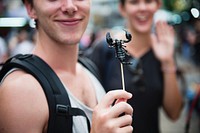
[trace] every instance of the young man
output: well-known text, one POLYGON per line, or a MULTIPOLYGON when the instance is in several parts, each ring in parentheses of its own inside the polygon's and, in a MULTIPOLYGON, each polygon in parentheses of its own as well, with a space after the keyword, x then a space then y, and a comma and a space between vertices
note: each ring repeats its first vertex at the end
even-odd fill
MULTIPOLYGON (((43 59, 56 73, 65 87, 70 99, 72 106, 78 107, 85 111, 91 122, 91 133, 131 133, 133 129, 131 125, 132 121, 132 116, 133 110, 131 106, 125 102, 119 102, 112 106, 111 106, 116 99, 122 99, 126 100, 131 98, 131 94, 121 90, 108 92, 104 97, 105 93, 97 80, 90 72, 77 62, 78 58, 78 44, 87 26, 89 18, 91 0, 23 0, 29 16, 36 21, 37 31, 38 31, 37 36, 36 46, 33 53, 43 59), (124 111, 125 115, 120 116, 124 111)), ((49 114, 48 106, 46 98, 42 88, 36 79, 31 75, 26 73, 18 69, 9 73, 1 84, 0 89, 0 133, 47 133, 49 114)), ((87 128, 86 121, 79 120, 79 116, 73 123, 73 132, 80 133, 87 132, 87 128)))

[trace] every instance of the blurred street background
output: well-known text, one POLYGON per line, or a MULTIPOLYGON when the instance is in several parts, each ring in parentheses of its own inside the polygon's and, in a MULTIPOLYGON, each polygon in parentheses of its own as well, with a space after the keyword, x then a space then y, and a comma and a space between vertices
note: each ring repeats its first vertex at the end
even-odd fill
MULTIPOLYGON (((165 20, 175 28, 176 34, 176 46, 175 44, 177 64, 180 70, 180 87, 185 100, 184 108, 181 115, 179 120, 176 122, 169 121, 161 109, 160 112, 160 123, 162 133, 184 133, 187 120, 188 116, 191 114, 190 124, 190 133, 200 133, 200 96, 198 97, 200 90, 200 15, 200 0, 163 0, 163 5, 162 9, 157 12, 155 16, 155 22, 158 20, 165 20), (193 110, 191 113, 189 110, 193 110)), ((18 53, 29 53, 34 47, 35 36, 34 21, 29 19, 23 6, 21 0, 0 0, 0 63, 2 63, 8 58, 18 53)), ((105 36, 106 31, 110 30, 114 28, 119 28, 123 26, 124 22, 118 11, 118 0, 92 0, 92 10, 91 15, 90 22, 86 31, 80 43, 80 49, 83 51, 91 46, 93 42, 105 36)))

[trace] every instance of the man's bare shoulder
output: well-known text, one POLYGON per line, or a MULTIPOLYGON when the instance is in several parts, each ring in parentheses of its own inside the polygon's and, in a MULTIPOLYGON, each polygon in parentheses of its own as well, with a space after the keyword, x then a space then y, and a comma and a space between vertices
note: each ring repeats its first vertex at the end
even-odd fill
POLYGON ((0 120, 0 131, 1 133, 8 132, 16 133, 21 132, 31 132, 31 130, 36 132, 37 133, 43 132, 44 127, 48 118, 48 107, 45 95, 40 85, 36 79, 31 75, 23 72, 21 71, 15 71, 7 76, 4 80, 0 87, 0 120))
POLYGON ((33 76, 22 71, 18 71, 18 70, 13 72, 7 76, 6 77, 2 83, 0 87, 0 91, 1 95, 4 95, 5 92, 7 96, 10 95, 8 96, 12 95, 13 97, 18 96, 20 96, 29 97, 30 93, 32 95, 35 93, 41 93, 43 92, 41 87, 39 83, 33 76), (13 94, 14 92, 14 95, 13 94))

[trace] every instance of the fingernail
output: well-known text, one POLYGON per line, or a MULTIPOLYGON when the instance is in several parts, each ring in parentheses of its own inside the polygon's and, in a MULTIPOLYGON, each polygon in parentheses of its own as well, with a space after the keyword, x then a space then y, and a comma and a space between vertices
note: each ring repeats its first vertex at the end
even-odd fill
POLYGON ((130 97, 132 97, 132 93, 128 93, 130 97))

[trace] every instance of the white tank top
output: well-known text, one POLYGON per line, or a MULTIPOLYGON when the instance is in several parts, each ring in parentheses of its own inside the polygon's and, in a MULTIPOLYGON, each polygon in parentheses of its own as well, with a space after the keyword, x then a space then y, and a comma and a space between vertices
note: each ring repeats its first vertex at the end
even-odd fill
MULTIPOLYGON (((85 105, 79 100, 74 96, 73 95, 64 84, 63 84, 66 89, 69 96, 70 102, 71 102, 71 106, 74 107, 79 108, 83 110, 87 116, 90 122, 90 126, 91 124, 93 110, 87 106, 85 105)), ((88 130, 86 118, 82 116, 73 116, 73 133, 88 133, 88 130)), ((96 95, 97 101, 98 103, 105 94, 105 91, 101 84, 100 83, 97 79, 90 71, 85 68, 84 69, 88 75, 94 87, 96 95)), ((6 76, 13 72, 13 71, 17 69, 13 69, 7 73, 4 77, 1 84, 6 77, 6 76)))
MULTIPOLYGON (((91 124, 93 110, 84 104, 74 96, 73 95, 67 88, 65 85, 64 85, 68 93, 71 104, 72 107, 76 107, 82 109, 86 114, 90 122, 90 126, 91 124)), ((81 116, 73 116, 73 133, 88 133, 87 122, 85 117, 81 116)), ((105 94, 105 91, 100 83, 94 75, 88 70, 84 68, 90 79, 94 87, 96 95, 97 101, 98 103, 105 94)))

